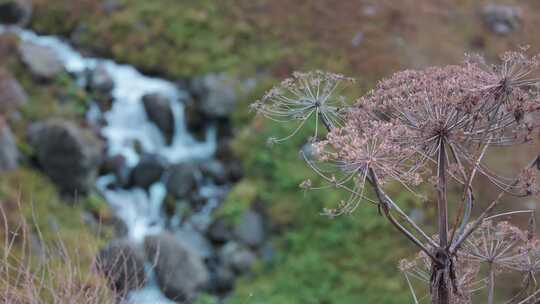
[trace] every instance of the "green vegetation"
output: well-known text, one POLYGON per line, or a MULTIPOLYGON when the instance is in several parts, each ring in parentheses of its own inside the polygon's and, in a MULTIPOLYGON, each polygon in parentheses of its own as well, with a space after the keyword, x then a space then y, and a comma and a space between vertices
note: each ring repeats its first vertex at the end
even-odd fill
POLYGON ((95 234, 90 232, 82 217, 83 212, 88 203, 84 202, 80 204, 69 205, 59 197, 54 185, 44 176, 32 169, 22 168, 4 175, 0 183, 0 198, 2 209, 9 215, 14 215, 8 218, 18 220, 16 214, 22 215, 29 225, 33 225, 33 232, 42 234, 42 241, 50 245, 62 240, 66 248, 81 257, 88 263, 102 242, 95 234))
POLYGON ((276 59, 279 53, 276 47, 270 42, 262 43, 261 39, 250 25, 234 17, 234 7, 211 0, 192 1, 188 0, 159 0, 155 1, 139 0, 124 0, 111 12, 106 12, 104 8, 95 1, 37 0, 35 4, 35 12, 32 27, 40 32, 70 36, 82 47, 93 50, 102 55, 112 57, 121 62, 129 62, 148 72, 164 74, 171 78, 191 77, 199 74, 217 71, 240 72, 248 71, 253 73, 257 67, 270 63, 276 59))
POLYGON ((236 208, 254 201, 262 202, 269 214, 275 229, 281 232, 275 241, 276 257, 270 265, 259 265, 256 276, 242 280, 231 303, 405 303, 409 300, 407 291, 397 269, 398 259, 409 253, 404 248, 404 243, 377 214, 377 209, 369 206, 361 206, 354 214, 333 219, 320 215, 323 207, 330 207, 344 197, 332 189, 304 192, 298 185, 309 176, 315 184, 320 181, 301 160, 298 152, 307 137, 300 135, 291 140, 269 148, 265 141, 270 135, 287 135, 287 128, 255 119, 250 127, 240 134, 235 144, 236 152, 243 159, 247 177, 233 191, 224 205, 224 213, 233 216, 238 214, 236 208))

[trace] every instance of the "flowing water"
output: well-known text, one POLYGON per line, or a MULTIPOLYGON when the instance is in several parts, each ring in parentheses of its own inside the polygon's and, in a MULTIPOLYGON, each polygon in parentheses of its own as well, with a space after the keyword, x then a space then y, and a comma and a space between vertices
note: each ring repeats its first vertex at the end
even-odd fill
MULTIPOLYGON (((86 114, 89 120, 103 119, 105 123, 101 130, 101 134, 107 141, 107 153, 112 156, 122 155, 130 167, 136 166, 139 161, 139 151, 159 155, 171 164, 191 160, 206 160, 212 157, 216 149, 216 131, 212 128, 208 129, 205 141, 199 142, 188 133, 184 119, 184 110, 182 101, 188 98, 188 93, 179 89, 171 82, 161 79, 143 75, 133 67, 128 65, 118 64, 111 60, 85 57, 67 43, 56 37, 38 35, 31 31, 18 28, 7 28, 0 25, 0 33, 10 31, 18 35, 21 40, 51 48, 62 62, 67 72, 74 76, 80 86, 86 86, 87 71, 92 70, 97 66, 104 66, 114 82, 112 94, 114 101, 111 109, 103 114, 94 103, 86 114), (172 142, 169 146, 157 126, 148 120, 141 98, 147 93, 158 93, 169 98, 174 118, 175 128, 172 142)), ((137 188, 127 189, 107 187, 116 181, 114 175, 106 175, 98 178, 96 186, 106 200, 117 217, 126 225, 129 238, 139 244, 147 235, 159 233, 165 228, 166 218, 162 210, 162 204, 166 194, 165 183, 157 182, 150 187, 149 191, 137 188)), ((176 224, 177 228, 183 227, 208 226, 212 210, 217 206, 225 189, 201 181, 200 193, 209 202, 186 222, 176 224)), ((129 303, 175 303, 166 299, 157 286, 151 270, 150 279, 145 288, 131 293, 128 300, 129 303)))

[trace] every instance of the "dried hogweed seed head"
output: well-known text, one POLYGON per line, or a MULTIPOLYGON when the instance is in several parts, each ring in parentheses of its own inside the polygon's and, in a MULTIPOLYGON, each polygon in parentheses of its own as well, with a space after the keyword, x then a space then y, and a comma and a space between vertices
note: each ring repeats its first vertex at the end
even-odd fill
MULTIPOLYGON (((380 82, 375 90, 359 100, 357 105, 373 113, 377 113, 387 120, 406 127, 409 131, 400 140, 404 145, 408 145, 419 153, 423 159, 427 160, 435 155, 440 149, 442 140, 448 144, 456 145, 459 152, 466 152, 464 145, 479 135, 478 130, 481 121, 485 119, 473 104, 473 86, 471 71, 467 66, 446 66, 444 67, 434 67, 419 71, 410 70, 396 73, 391 77, 380 82)), ((375 119, 377 115, 372 115, 375 119)))
POLYGON ((525 48, 518 51, 506 52, 501 56, 499 64, 489 65, 482 59, 470 57, 466 64, 470 69, 474 86, 474 93, 477 99, 481 101, 481 109, 484 114, 493 125, 497 126, 494 138, 491 141, 496 144, 510 144, 521 141, 524 135, 512 139, 512 134, 506 134, 514 129, 520 129, 523 134, 531 129, 521 126, 530 114, 538 112, 540 108, 538 100, 538 87, 539 81, 538 74, 539 60, 538 56, 530 57, 525 54, 525 48))
POLYGON ((507 222, 503 221, 496 224, 491 221, 484 221, 481 225, 466 241, 460 254, 463 258, 480 263, 487 263, 492 265, 499 272, 503 271, 520 258, 518 250, 526 241, 526 232, 523 231, 507 222))
POLYGON ((413 150, 396 142, 396 138, 400 137, 406 130, 391 123, 365 119, 360 112, 351 112, 344 127, 335 130, 328 134, 326 139, 316 144, 316 152, 320 160, 333 163, 346 173, 354 174, 364 180, 370 169, 376 173, 380 181, 397 180, 407 183, 418 184, 419 178, 410 165, 409 159, 414 152, 413 150))
MULTIPOLYGON (((303 73, 295 72, 292 77, 285 80, 278 86, 274 87, 264 95, 262 99, 253 104, 252 108, 262 115, 278 122, 296 122, 299 124, 291 134, 283 138, 274 140, 276 143, 290 138, 296 134, 305 124, 310 118, 314 118, 317 122, 321 122, 328 128, 332 128, 341 124, 340 109, 346 106, 345 97, 340 94, 341 87, 347 84, 353 83, 354 79, 346 77, 342 75, 318 71, 303 73)), ((314 138, 318 137, 318 125, 317 125, 314 138)))
POLYGON ((366 119, 361 110, 355 110, 348 113, 345 126, 335 129, 327 135, 326 139, 313 144, 314 157, 319 163, 323 163, 325 167, 318 167, 314 161, 308 160, 309 164, 327 181, 334 186, 348 191, 350 195, 348 200, 340 203, 337 208, 327 210, 333 216, 354 211, 361 201, 367 200, 364 189, 371 173, 375 174, 379 182, 383 184, 392 180, 401 182, 404 186, 416 185, 421 182, 420 176, 416 171, 417 167, 409 159, 414 155, 414 151, 396 142, 395 138, 400 136, 406 130, 389 122, 378 121, 366 119), (329 171, 344 177, 337 178, 333 175, 327 175, 329 171))

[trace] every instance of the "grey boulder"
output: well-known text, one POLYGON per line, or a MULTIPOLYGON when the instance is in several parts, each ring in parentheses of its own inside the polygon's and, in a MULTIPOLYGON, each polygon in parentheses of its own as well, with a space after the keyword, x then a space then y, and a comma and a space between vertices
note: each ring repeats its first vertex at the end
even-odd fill
POLYGON ((28 103, 28 96, 18 81, 14 78, 7 72, 0 70, 0 114, 7 115, 18 110, 22 106, 28 103))
POLYGON ((238 100, 238 92, 241 86, 241 82, 224 74, 210 74, 193 79, 191 86, 192 93, 195 98, 195 107, 198 112, 209 118, 225 118, 232 113, 235 109, 236 104, 238 100))
POLYGON ((144 253, 135 246, 126 240, 113 240, 104 248, 99 253, 97 259, 97 264, 98 268, 108 281, 113 290, 121 294, 125 294, 131 290, 138 289, 144 285, 147 279, 144 262, 144 253))
POLYGON ((14 136, 11 130, 8 125, 4 122, 0 115, 0 173, 13 170, 17 168, 19 156, 19 152, 17 148, 14 136))
POLYGON ((171 144, 173 139, 175 126, 174 118, 173 113, 171 107, 171 101, 167 97, 157 93, 143 95, 142 101, 149 120, 153 122, 160 130, 164 136, 165 139, 168 144, 171 144))
POLYGON ((52 80, 65 70, 62 62, 58 56, 52 48, 26 41, 22 41, 19 46, 19 52, 22 60, 34 76, 40 79, 48 80, 52 80))
POLYGON ((253 266, 257 260, 257 257, 252 251, 238 243, 232 241, 227 243, 222 247, 220 251, 219 256, 224 265, 232 269, 238 273, 244 273, 250 270, 253 266))
POLYGON ((30 20, 32 12, 32 4, 30 0, 7 0, 3 1, 0 1, 0 24, 15 25, 21 26, 26 24, 30 20))
POLYGON ((505 35, 519 30, 521 26, 522 22, 522 11, 517 7, 508 5, 492 4, 486 4, 482 9, 481 13, 484 21, 488 28, 493 32, 500 35, 505 35))
POLYGON ((263 217, 257 212, 250 210, 243 214, 239 223, 235 228, 235 235, 239 241, 249 246, 253 247, 261 245, 264 241, 265 235, 263 217))
POLYGON ((134 167, 131 173, 131 185, 137 187, 148 189, 151 185, 160 180, 165 170, 166 166, 166 160, 157 155, 148 154, 143 156, 139 163, 134 167))
POLYGON ((79 194, 85 194, 93 187, 101 158, 103 144, 90 131, 83 129, 68 121, 56 120, 48 120, 48 121, 36 123, 30 126, 29 133, 30 142, 35 151, 38 162, 43 170, 60 189, 63 193, 72 195, 79 194))
POLYGON ((99 64, 101 65, 96 66, 93 70, 88 72, 88 86, 91 91, 102 94, 110 94, 114 87, 114 81, 112 77, 109 73, 105 65, 99 64))
POLYGON ((169 167, 166 173, 165 182, 167 192, 175 198, 185 198, 191 194, 196 188, 196 182, 197 168, 189 163, 180 163, 169 167))
POLYGON ((145 250, 147 256, 150 262, 154 265, 154 269, 158 283, 161 289, 168 298, 183 303, 189 303, 194 300, 199 290, 207 285, 209 278, 208 272, 202 260, 198 256, 188 249, 170 233, 164 233, 147 237, 144 242, 145 250))

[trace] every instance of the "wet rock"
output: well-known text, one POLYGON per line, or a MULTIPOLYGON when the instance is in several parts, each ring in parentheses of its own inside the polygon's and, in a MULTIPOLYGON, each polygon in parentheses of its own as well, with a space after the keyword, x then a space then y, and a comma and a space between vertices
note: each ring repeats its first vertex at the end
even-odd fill
POLYGON ((201 212, 208 202, 208 197, 204 195, 199 191, 194 191, 190 193, 188 197, 188 201, 191 211, 197 213, 197 212, 201 212))
POLYGON ((144 155, 140 161, 133 169, 131 175, 131 185, 135 187, 139 187, 144 189, 148 189, 151 185, 160 180, 165 170, 166 166, 166 161, 162 158, 156 155, 144 155))
POLYGON ((107 156, 103 161, 100 170, 100 175, 113 174, 116 178, 116 185, 121 187, 125 187, 129 184, 130 174, 130 169, 127 165, 127 162, 124 156, 120 155, 116 155, 114 156, 107 156))
POLYGON ((129 229, 123 220, 120 219, 116 217, 113 217, 111 225, 113 228, 114 234, 115 236, 120 238, 127 237, 129 234, 129 229))
POLYGON ((189 250, 200 258, 204 260, 210 258, 213 254, 213 250, 212 246, 208 240, 199 232, 193 229, 189 228, 183 228, 175 232, 175 237, 183 244, 185 248, 189 250))
POLYGON ((239 273, 244 273, 250 270, 251 268, 257 260, 257 258, 255 254, 247 248, 243 246, 238 243, 231 241, 226 244, 222 247, 220 251, 219 256, 224 265, 230 268, 239 273))
POLYGON ((152 121, 162 132, 168 144, 171 144, 174 134, 174 118, 171 107, 169 98, 157 93, 144 95, 142 99, 144 107, 150 121, 152 121))
POLYGON ((154 269, 158 283, 161 289, 168 298, 176 301, 189 303, 194 299, 197 293, 202 287, 206 285, 209 279, 209 274, 201 259, 189 250, 170 233, 161 233, 163 234, 147 237, 144 242, 145 251, 150 261, 155 261, 155 265, 154 269))
POLYGON ((0 2, 0 24, 15 25, 21 26, 26 24, 30 20, 32 12, 32 4, 30 0, 7 0, 0 2))
POLYGON ((228 182, 236 182, 240 180, 243 176, 243 169, 242 164, 240 160, 236 158, 231 148, 232 138, 221 138, 218 143, 218 148, 216 152, 216 157, 225 167, 228 182))
POLYGON ((167 171, 165 181, 166 187, 169 194, 176 198, 184 198, 194 191, 196 187, 196 172, 197 168, 189 163, 179 163, 181 164, 176 164, 170 167, 167 171))
POLYGON ((11 130, 7 124, 3 120, 0 115, 0 174, 4 172, 16 169, 18 165, 19 153, 16 144, 14 136, 11 130))
POLYGON ((88 73, 88 88, 93 92, 106 95, 110 94, 114 87, 114 81, 112 77, 109 73, 107 69, 104 65, 98 65, 97 67, 88 73))
POLYGON ((97 264, 99 269, 106 277, 112 289, 121 294, 125 294, 131 290, 138 289, 143 286, 147 279, 146 272, 144 266, 144 253, 127 240, 113 240, 104 248, 99 253, 97 259, 97 264))
POLYGON ((230 291, 234 288, 235 278, 236 278, 234 272, 230 268, 223 265, 217 265, 216 268, 211 271, 210 276, 209 287, 209 291, 216 293, 225 293, 230 291))
POLYGON ((28 103, 28 96, 17 80, 11 76, 8 72, 0 70, 0 114, 7 115, 18 110, 22 106, 28 103))
POLYGON ((54 78, 64 71, 64 68, 62 62, 53 49, 27 41, 22 41, 19 46, 19 52, 22 60, 26 65, 34 76, 40 79, 49 80, 54 78))
POLYGON ((39 165, 42 169, 60 189, 63 193, 72 195, 79 194, 85 194, 93 187, 101 157, 102 147, 102 143, 89 131, 78 127, 71 122, 59 120, 48 120, 48 121, 33 124, 29 130, 29 137, 31 145, 34 147, 39 165))
POLYGON ((222 185, 228 182, 228 173, 225 166, 220 162, 216 160, 210 160, 200 164, 200 168, 203 175, 210 178, 218 185, 222 185))
POLYGON ((255 247, 260 245, 264 242, 265 236, 263 218, 259 213, 249 210, 251 211, 247 211, 243 214, 239 224, 235 228, 235 235, 239 241, 249 246, 255 247))
POLYGON ((207 233, 207 237, 213 242, 218 244, 222 244, 232 239, 233 235, 233 232, 230 226, 226 223, 224 219, 218 218, 212 222, 208 229, 207 233))
POLYGON ((228 180, 234 183, 239 181, 243 178, 244 174, 244 172, 242 164, 240 160, 238 159, 232 159, 226 164, 227 176, 228 180))
POLYGON ((254 81, 242 81, 224 74, 209 74, 195 79, 189 84, 191 93, 195 99, 193 105, 195 111, 187 118, 193 121, 201 120, 205 118, 216 119, 221 119, 226 118, 235 110, 236 104, 240 96, 246 94, 254 85, 254 81), (202 115, 203 118, 197 117, 195 113, 202 115))
POLYGON ((484 21, 488 28, 493 32, 500 35, 505 35, 519 30, 521 26, 522 22, 522 13, 520 8, 510 5, 488 4, 483 7, 481 13, 484 21))

